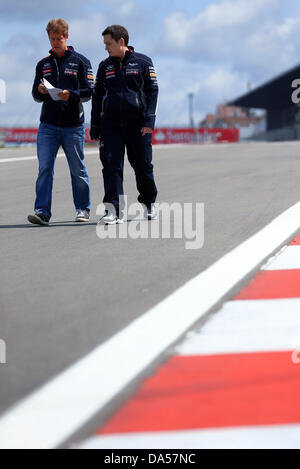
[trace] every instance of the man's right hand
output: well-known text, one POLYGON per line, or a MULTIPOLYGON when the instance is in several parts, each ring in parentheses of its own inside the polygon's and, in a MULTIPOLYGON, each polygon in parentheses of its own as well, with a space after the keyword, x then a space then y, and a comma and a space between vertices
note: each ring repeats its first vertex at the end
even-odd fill
POLYGON ((38 87, 38 89, 39 93, 44 94, 48 94, 48 91, 43 83, 40 83, 38 87))
POLYGON ((99 128, 95 126, 91 126, 90 131, 90 136, 91 140, 99 140, 100 134, 99 128))

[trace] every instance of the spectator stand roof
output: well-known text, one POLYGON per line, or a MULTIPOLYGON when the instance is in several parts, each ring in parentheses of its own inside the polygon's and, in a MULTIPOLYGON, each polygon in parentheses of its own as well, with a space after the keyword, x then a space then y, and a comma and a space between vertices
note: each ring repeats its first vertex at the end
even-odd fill
POLYGON ((251 91, 228 103, 228 105, 232 105, 236 106, 270 110, 275 109, 284 109, 293 105, 292 98, 292 93, 296 90, 292 86, 292 84, 295 79, 300 79, 300 65, 299 65, 283 73, 251 91))

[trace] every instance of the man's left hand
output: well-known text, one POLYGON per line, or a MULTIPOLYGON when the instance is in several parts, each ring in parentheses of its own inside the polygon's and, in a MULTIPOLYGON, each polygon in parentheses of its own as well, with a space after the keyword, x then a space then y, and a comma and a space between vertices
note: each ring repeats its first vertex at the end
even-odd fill
POLYGON ((67 90, 63 90, 62 92, 58 94, 59 98, 63 100, 64 101, 68 101, 70 97, 70 92, 67 90))
POLYGON ((141 129, 141 133, 143 137, 144 136, 147 134, 151 134, 153 131, 153 129, 149 127, 144 127, 141 129))

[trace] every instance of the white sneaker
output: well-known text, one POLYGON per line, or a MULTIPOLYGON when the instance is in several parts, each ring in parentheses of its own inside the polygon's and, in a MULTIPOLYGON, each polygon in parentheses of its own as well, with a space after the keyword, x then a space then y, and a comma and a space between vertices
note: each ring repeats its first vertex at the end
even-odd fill
POLYGON ((154 205, 155 204, 151 204, 151 206, 146 206, 145 204, 145 218, 149 220, 156 220, 158 216, 157 213, 156 209, 154 205))
POLYGON ((99 220, 98 225, 111 225, 124 223, 124 219, 120 219, 116 216, 115 212, 107 211, 105 215, 99 220))
POLYGON ((83 210, 79 209, 77 210, 76 211, 76 215, 75 222, 88 222, 90 217, 90 213, 86 210, 83 210))

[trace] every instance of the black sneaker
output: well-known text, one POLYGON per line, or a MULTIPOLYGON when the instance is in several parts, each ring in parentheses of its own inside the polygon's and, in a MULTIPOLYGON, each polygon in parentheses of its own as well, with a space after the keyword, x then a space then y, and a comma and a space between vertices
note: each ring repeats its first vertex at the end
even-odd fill
POLYGON ((45 226, 49 225, 49 218, 44 215, 45 214, 40 213, 40 214, 27 215, 29 216, 27 218, 30 223, 38 225, 45 226))

